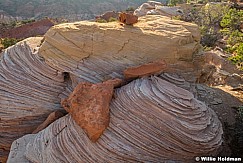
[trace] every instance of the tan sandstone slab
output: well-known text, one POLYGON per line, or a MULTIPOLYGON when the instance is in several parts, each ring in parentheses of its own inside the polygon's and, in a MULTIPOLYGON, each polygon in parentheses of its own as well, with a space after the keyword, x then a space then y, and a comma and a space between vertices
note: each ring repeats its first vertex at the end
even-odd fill
POLYGON ((112 78, 121 77, 123 70, 129 67, 136 66, 154 61, 155 60, 163 59, 168 63, 175 63, 182 60, 187 61, 192 61, 193 55, 199 50, 200 34, 197 25, 191 23, 175 20, 171 20, 170 18, 157 15, 149 15, 144 17, 139 18, 138 22, 132 26, 126 25, 122 26, 119 22, 101 23, 85 21, 57 25, 53 27, 46 33, 44 42, 40 49, 40 52, 49 65, 61 71, 70 72, 82 79, 79 81, 88 81, 93 83, 105 81, 105 76, 112 76, 112 78))

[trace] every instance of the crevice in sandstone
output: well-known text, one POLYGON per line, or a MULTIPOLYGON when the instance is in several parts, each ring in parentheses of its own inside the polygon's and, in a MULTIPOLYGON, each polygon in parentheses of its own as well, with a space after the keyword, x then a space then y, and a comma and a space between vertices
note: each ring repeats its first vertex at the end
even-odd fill
POLYGON ((128 43, 129 45, 130 39, 129 39, 125 42, 124 43, 121 48, 120 48, 116 54, 119 54, 122 50, 123 52, 123 50, 128 43))

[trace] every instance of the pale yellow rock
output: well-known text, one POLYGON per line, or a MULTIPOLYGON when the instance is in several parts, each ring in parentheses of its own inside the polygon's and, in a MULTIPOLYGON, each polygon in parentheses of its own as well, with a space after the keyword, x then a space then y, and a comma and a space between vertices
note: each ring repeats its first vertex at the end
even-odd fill
POLYGON ((139 22, 131 26, 123 26, 117 22, 101 23, 85 21, 72 23, 61 24, 53 27, 46 33, 44 42, 40 49, 40 52, 49 65, 61 71, 70 72, 73 74, 78 76, 86 81, 95 82, 99 82, 104 80, 104 76, 115 74, 113 77, 120 77, 118 74, 128 67, 135 66, 150 62, 159 59, 163 59, 168 63, 175 63, 179 60, 185 60, 189 61, 193 59, 193 54, 197 52, 199 48, 200 34, 197 25, 191 23, 180 21, 157 15, 148 15, 139 19, 139 22), (84 70, 88 75, 84 76, 84 70))

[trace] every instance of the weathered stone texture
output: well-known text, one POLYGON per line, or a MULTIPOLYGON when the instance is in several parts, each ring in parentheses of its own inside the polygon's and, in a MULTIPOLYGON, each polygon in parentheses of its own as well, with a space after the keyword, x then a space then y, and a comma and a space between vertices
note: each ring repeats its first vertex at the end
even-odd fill
POLYGON ((79 77, 79 82, 86 81, 93 83, 101 82, 107 80, 107 78, 122 78, 122 71, 129 67, 136 66, 154 61, 154 60, 163 59, 168 63, 175 63, 179 60, 184 60, 188 61, 192 60, 193 56, 199 49, 200 35, 197 25, 190 23, 180 21, 172 20, 166 17, 150 15, 139 19, 139 22, 131 26, 121 26, 118 22, 104 23, 89 22, 87 21, 72 23, 58 25, 49 30, 45 36, 45 40, 40 50, 48 65, 61 71, 70 72, 74 75, 79 77))
MULTIPOLYGON (((25 158, 34 162, 135 162, 147 162, 180 161, 184 162, 194 160, 194 156, 203 156, 212 155, 216 153, 222 142, 222 126, 215 113, 203 103, 195 99, 191 93, 168 82, 157 77, 138 79, 116 90, 115 94, 116 98, 111 101, 110 110, 110 122, 109 126, 104 132, 96 143, 92 143, 86 134, 69 115, 59 119, 37 134, 30 136, 28 144, 20 149, 25 158)), ((16 158, 10 154, 10 162, 16 158)), ((20 138, 17 142, 23 141, 20 138)))
POLYGON ((57 110, 61 108, 59 94, 64 91, 64 87, 65 87, 63 75, 61 73, 47 65, 37 51, 34 52, 33 48, 40 44, 41 38, 32 38, 21 42, 16 45, 5 50, 0 59, 0 162, 6 160, 8 152, 13 141, 20 137, 33 131, 39 124, 43 122, 50 112, 57 110))

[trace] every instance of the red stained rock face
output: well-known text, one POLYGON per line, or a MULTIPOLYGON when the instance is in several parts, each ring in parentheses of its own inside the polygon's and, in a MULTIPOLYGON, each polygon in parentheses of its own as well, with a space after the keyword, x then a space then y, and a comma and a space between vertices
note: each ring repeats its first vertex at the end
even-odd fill
POLYGON ((92 142, 96 142, 102 134, 109 124, 109 105, 113 95, 113 88, 121 83, 121 79, 113 79, 102 83, 94 84, 83 82, 77 85, 72 94, 66 99, 61 102, 66 111, 70 113, 72 117, 79 126, 84 129, 89 138, 92 142))
POLYGON ((123 74, 124 74, 126 80, 129 79, 137 78, 139 77, 148 76, 153 74, 158 73, 166 69, 167 66, 165 61, 163 60, 159 60, 161 61, 157 61, 150 63, 149 63, 135 67, 127 68, 129 69, 124 70, 123 74))

